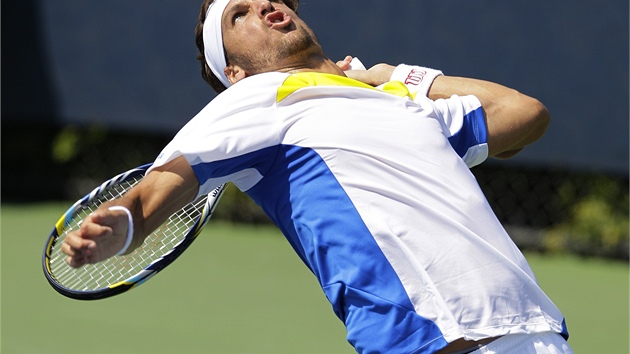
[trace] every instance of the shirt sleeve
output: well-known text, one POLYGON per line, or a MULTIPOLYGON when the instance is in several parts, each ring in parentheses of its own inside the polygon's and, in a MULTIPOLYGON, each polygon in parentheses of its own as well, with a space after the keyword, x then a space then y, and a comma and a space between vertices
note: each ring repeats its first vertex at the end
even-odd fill
POLYGON ((432 102, 443 126, 443 130, 453 148, 469 167, 475 166, 485 161, 488 156, 488 150, 487 137, 488 135, 485 114, 479 101, 475 96, 459 96, 455 95, 448 99, 440 99, 432 102))
POLYGON ((183 127, 157 157, 150 171, 180 156, 184 157, 192 168, 199 183, 199 196, 210 192, 220 184, 230 182, 242 190, 247 190, 260 181, 267 168, 266 163, 274 160, 269 158, 260 158, 261 154, 273 154, 280 138, 277 128, 277 120, 274 112, 278 86, 286 78, 287 74, 269 73, 254 76, 240 82, 216 97, 183 127))

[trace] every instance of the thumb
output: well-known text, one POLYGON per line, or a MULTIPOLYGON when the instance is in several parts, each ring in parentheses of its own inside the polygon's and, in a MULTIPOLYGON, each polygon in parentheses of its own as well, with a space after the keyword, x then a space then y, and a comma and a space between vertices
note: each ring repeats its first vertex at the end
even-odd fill
POLYGON ((350 69, 351 62, 353 58, 350 56, 346 56, 343 60, 337 61, 336 64, 341 70, 345 71, 349 69, 350 69))

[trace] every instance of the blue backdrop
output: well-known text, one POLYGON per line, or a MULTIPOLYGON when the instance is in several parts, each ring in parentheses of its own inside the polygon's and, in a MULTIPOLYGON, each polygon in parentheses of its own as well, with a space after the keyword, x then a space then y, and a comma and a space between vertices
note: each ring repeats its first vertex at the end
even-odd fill
MULTIPOLYGON (((586 0, 568 2, 559 0, 536 1, 466 0, 448 1, 428 0, 378 1, 374 0, 314 1, 303 0, 300 6, 301 15, 316 31, 328 55, 335 60, 349 54, 360 57, 367 67, 380 62, 418 64, 442 69, 446 74, 487 79, 510 86, 540 99, 551 111, 553 121, 545 137, 509 163, 597 170, 628 174, 628 1, 613 0, 602 3, 586 0)), ((173 134, 215 95, 200 78, 193 33, 201 0, 116 0, 106 1, 84 0, 14 0, 3 4, 3 119, 53 119, 58 123, 99 124, 117 128, 173 134), (18 6, 26 17, 12 18, 11 9, 18 6), (12 24, 16 30, 7 34, 5 25, 12 24)))

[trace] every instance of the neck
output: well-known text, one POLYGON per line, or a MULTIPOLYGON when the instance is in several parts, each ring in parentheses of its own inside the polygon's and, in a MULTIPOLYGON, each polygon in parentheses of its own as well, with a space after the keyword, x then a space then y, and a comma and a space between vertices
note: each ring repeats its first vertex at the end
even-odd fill
POLYGON ((279 63, 277 67, 268 67, 263 70, 253 71, 240 68, 244 74, 242 77, 238 78, 234 77, 235 81, 233 83, 237 82, 246 77, 262 73, 271 72, 278 72, 291 74, 301 72, 316 72, 325 73, 343 76, 346 76, 343 70, 340 69, 333 61, 326 57, 323 53, 319 52, 320 53, 313 53, 310 55, 291 58, 285 58, 283 63, 279 63))
POLYGON ((322 55, 313 55, 306 60, 299 63, 295 63, 287 65, 284 68, 276 70, 275 71, 287 73, 310 72, 317 72, 340 75, 345 77, 345 74, 333 61, 326 57, 322 55))

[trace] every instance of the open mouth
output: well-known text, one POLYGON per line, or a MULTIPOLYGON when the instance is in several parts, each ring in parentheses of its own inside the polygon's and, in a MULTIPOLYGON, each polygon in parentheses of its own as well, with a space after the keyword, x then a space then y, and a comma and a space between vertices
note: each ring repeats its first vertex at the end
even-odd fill
POLYGON ((268 26, 273 29, 279 29, 284 28, 291 25, 292 21, 291 17, 280 11, 276 11, 270 13, 265 16, 265 20, 268 26))

